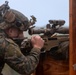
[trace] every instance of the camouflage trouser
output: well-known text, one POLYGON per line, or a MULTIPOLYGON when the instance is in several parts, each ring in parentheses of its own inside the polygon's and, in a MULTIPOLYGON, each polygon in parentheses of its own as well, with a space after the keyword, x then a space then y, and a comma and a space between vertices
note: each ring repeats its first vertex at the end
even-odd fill
POLYGON ((61 59, 59 60, 63 59, 61 60, 65 59, 69 59, 69 41, 63 41, 65 42, 60 42, 58 47, 52 48, 50 51, 50 56, 51 56, 56 59, 61 59))
POLYGON ((59 46, 59 50, 58 48, 57 53, 61 53, 65 59, 69 59, 69 41, 63 41, 65 42, 61 42, 59 46))

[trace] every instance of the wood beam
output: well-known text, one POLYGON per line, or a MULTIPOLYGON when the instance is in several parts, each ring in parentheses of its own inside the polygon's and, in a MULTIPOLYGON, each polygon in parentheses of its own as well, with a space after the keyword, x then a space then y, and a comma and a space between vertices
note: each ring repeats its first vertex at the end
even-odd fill
POLYGON ((70 30, 70 55, 69 53, 70 57, 70 61, 69 59, 70 65, 70 74, 68 75, 76 75, 76 0, 70 0, 69 3, 69 7, 70 9, 69 14, 69 18, 70 28, 69 32, 70 30))

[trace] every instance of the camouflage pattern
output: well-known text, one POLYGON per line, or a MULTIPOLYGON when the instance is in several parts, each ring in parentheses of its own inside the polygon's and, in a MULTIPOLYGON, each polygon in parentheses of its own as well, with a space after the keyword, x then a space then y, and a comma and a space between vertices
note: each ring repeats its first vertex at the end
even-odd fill
POLYGON ((60 42, 58 47, 53 48, 50 50, 50 54, 54 59, 61 60, 67 60, 68 62, 69 58, 69 41, 63 41, 65 42, 60 42))
POLYGON ((15 15, 16 19, 15 20, 17 21, 16 24, 15 26, 19 28, 21 30, 26 31, 30 25, 30 23, 27 17, 20 12, 16 10, 12 9, 10 9, 15 15), (21 26, 19 26, 19 24, 20 22, 21 26), (18 21, 19 23, 17 24, 18 21))
POLYGON ((14 43, 15 42, 8 38, 7 37, 3 31, 3 30, 0 29, 0 72, 1 72, 3 68, 5 63, 7 63, 10 67, 16 71, 21 74, 28 75, 32 73, 36 68, 39 61, 40 50, 35 48, 33 48, 29 54, 30 55, 25 56, 22 54, 18 45, 14 43))
POLYGON ((27 17, 20 12, 16 10, 12 9, 9 9, 4 15, 3 17, 0 13, 0 28, 3 29, 10 28, 8 27, 14 26, 18 28, 23 31, 25 31, 29 28, 30 24, 30 23, 27 17))

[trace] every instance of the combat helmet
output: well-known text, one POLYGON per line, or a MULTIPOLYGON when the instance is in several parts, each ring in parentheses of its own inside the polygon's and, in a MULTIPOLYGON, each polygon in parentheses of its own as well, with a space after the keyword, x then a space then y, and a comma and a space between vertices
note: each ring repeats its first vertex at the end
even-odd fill
POLYGON ((16 16, 14 16, 15 18, 12 23, 12 25, 13 25, 21 30, 25 31, 29 28, 30 24, 30 23, 27 17, 20 12, 16 10, 12 9, 9 10, 13 12, 12 13, 16 16))
POLYGON ((9 28, 9 27, 13 26, 19 28, 21 30, 26 31, 28 28, 30 23, 29 22, 28 18, 24 15, 18 11, 13 9, 9 9, 7 14, 4 14, 6 15, 2 18, 3 20, 0 24, 0 28, 3 29, 9 28))
MULTIPOLYGON (((12 9, 11 10, 8 6, 8 9, 7 6, 5 10, 3 9, 1 10, 2 7, 5 6, 7 5, 2 5, 0 8, 0 29, 4 29, 8 28, 12 26, 16 27, 23 31, 26 31, 28 28, 30 24, 30 23, 27 17, 20 12, 16 10, 12 9), (3 13, 3 14, 2 15, 2 13, 3 13)), ((4 8, 5 8, 6 7, 4 7, 4 8)))

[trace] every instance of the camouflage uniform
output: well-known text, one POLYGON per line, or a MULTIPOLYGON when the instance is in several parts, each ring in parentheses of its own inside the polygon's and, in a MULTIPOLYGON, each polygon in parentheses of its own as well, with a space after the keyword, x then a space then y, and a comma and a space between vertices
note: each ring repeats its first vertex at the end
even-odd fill
POLYGON ((7 63, 10 67, 16 71, 21 74, 28 75, 32 73, 35 69, 36 68, 39 61, 40 50, 37 48, 32 48, 32 49, 29 54, 30 55, 25 56, 23 55, 19 47, 13 40, 8 37, 4 30, 8 28, 13 26, 17 28, 22 31, 26 31, 28 28, 30 24, 30 23, 27 17, 20 12, 13 9, 10 9, 9 5, 8 7, 8 2, 4 2, 6 3, 0 6, 0 75, 1 75, 1 73, 5 63, 7 63))
POLYGON ((54 59, 61 60, 69 60, 69 41, 63 41, 65 42, 61 42, 58 47, 54 48, 51 50, 50 49, 50 54, 54 59))
POLYGON ((16 71, 20 73, 21 74, 23 74, 28 75, 34 71, 39 61, 39 58, 40 50, 33 48, 28 56, 24 56, 21 52, 20 49, 17 44, 16 44, 10 39, 6 37, 5 33, 1 30, 0 31, 0 74, 3 68, 5 63, 6 63, 12 68, 16 71))

